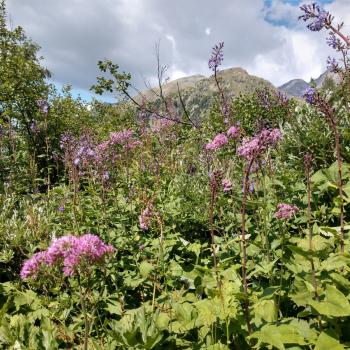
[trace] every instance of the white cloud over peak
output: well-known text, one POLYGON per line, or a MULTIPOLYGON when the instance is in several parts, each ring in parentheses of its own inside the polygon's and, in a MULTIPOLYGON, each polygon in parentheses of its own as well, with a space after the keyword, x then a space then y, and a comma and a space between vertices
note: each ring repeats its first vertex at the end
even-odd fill
MULTIPOLYGON (((307 80, 320 74, 326 68, 326 58, 331 52, 325 41, 326 32, 309 32, 297 18, 301 13, 297 6, 281 0, 272 0, 268 8, 263 0, 221 0, 218 4, 208 0, 179 0, 175 1, 153 0, 62 0, 58 1, 38 0, 7 0, 8 11, 14 24, 23 26, 30 37, 41 45, 45 65, 52 71, 55 82, 68 83, 81 90, 87 90, 94 83, 98 74, 97 61, 106 58, 118 63, 121 69, 132 74, 134 84, 142 90, 144 80, 153 82, 156 74, 155 43, 160 42, 160 54, 161 64, 169 66, 168 75, 173 79, 192 74, 210 75, 207 64, 213 45, 224 40, 224 68, 239 66, 278 85, 294 78, 303 78, 307 80)), ((336 0, 325 7, 338 18, 347 21, 346 33, 350 33, 350 0, 336 0)))

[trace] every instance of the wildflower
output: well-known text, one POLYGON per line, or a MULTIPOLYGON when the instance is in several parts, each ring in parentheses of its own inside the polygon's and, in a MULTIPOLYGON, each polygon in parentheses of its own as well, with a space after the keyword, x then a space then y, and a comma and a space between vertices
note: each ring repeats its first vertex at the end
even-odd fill
POLYGON ((113 246, 105 244, 99 237, 91 234, 86 234, 80 237, 70 236, 64 236, 53 241, 50 247, 46 250, 35 254, 23 264, 23 265, 20 275, 22 279, 30 277, 36 278, 43 266, 56 267, 62 268, 62 272, 67 276, 72 276, 76 274, 77 270, 81 267, 86 269, 86 266, 91 266, 102 261, 105 256, 108 255, 113 254, 115 250, 113 246))
MULTIPOLYGON (((160 118, 162 119, 154 119, 152 123, 151 129, 153 133, 159 133, 167 129, 168 129, 176 123, 172 120, 164 118, 160 118)), ((158 118, 160 117, 154 116, 152 114, 153 118, 158 118)))
POLYGON ((282 203, 277 205, 278 210, 275 214, 275 217, 278 219, 289 219, 298 212, 299 212, 299 208, 293 205, 291 205, 282 203))
POLYGON ((223 189, 223 190, 226 194, 226 192, 230 192, 232 189, 232 185, 231 181, 227 179, 223 179, 222 181, 223 189))
POLYGON ((152 215, 151 209, 148 207, 146 207, 142 212, 140 216, 139 217, 139 221, 140 229, 144 231, 147 231, 149 228, 150 223, 152 215))
POLYGON ((206 150, 215 151, 222 147, 228 143, 228 140, 225 134, 221 133, 217 135, 216 135, 214 139, 206 145, 206 150))
POLYGON ((209 69, 210 69, 215 72, 220 65, 222 64, 223 58, 223 52, 224 42, 220 42, 219 44, 215 45, 212 49, 212 54, 210 58, 208 63, 209 69))
POLYGON ((240 130, 238 126, 232 126, 228 129, 227 134, 229 137, 234 139, 238 137, 240 132, 240 130))
POLYGON ((299 19, 301 19, 306 22, 310 20, 311 20, 311 24, 310 22, 306 27, 312 31, 319 31, 325 27, 329 21, 330 15, 329 13, 323 10, 316 3, 312 3, 314 4, 306 5, 306 4, 301 6, 300 8, 304 13, 303 15, 299 16, 299 19))
POLYGON ((47 260, 47 253, 46 251, 42 251, 35 254, 29 259, 25 261, 22 267, 20 274, 21 278, 24 279, 30 277, 36 278, 41 270, 43 266, 47 265, 48 261, 47 260))
POLYGON ((339 41, 336 37, 334 33, 332 31, 327 39, 326 37, 326 41, 329 46, 334 49, 337 49, 339 41))
POLYGON ((65 208, 62 204, 57 210, 60 212, 64 212, 65 208))
POLYGON ((334 73, 338 73, 340 70, 339 64, 338 63, 336 59, 329 56, 327 59, 327 68, 330 72, 334 73))
POLYGON ((134 131, 132 130, 121 130, 123 131, 115 132, 111 132, 109 136, 109 140, 111 144, 116 145, 114 144, 124 145, 133 135, 134 131))
POLYGON ((91 234, 85 234, 75 240, 70 248, 69 253, 65 255, 63 265, 63 271, 66 276, 73 276, 81 266, 89 266, 101 262, 103 258, 107 255, 113 254, 115 250, 113 246, 105 244, 98 236, 91 234))
POLYGON ((276 145, 276 144, 282 137, 281 133, 279 129, 264 129, 258 134, 251 139, 247 138, 244 138, 241 146, 237 149, 237 153, 241 156, 248 160, 257 157, 263 153, 268 147, 272 147, 276 145))
POLYGON ((315 102, 316 90, 317 89, 310 87, 305 90, 304 95, 303 95, 307 102, 307 103, 312 104, 316 103, 315 102))

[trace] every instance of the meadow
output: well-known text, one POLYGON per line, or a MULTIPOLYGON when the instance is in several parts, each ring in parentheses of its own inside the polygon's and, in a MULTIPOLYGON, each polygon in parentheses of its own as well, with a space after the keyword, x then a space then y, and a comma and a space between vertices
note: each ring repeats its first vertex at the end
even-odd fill
POLYGON ((339 77, 337 84, 329 82, 319 89, 309 87, 303 99, 290 98, 273 89, 259 89, 229 101, 217 75, 224 58, 224 43, 214 45, 208 64, 209 70, 216 80, 217 90, 211 106, 201 118, 189 114, 180 96, 164 96, 161 90, 156 103, 136 99, 130 94, 131 76, 109 60, 98 62, 101 73, 92 89, 96 94, 113 93, 125 97, 117 104, 106 104, 95 100, 89 104, 78 98, 73 98, 69 86, 60 91, 47 82, 51 74, 41 64, 38 45, 32 42, 21 27, 11 29, 7 27, 5 3, 1 2, 0 13, 0 349, 7 349, 282 349, 340 350, 350 348, 350 213, 350 76, 348 52, 350 40, 335 19, 316 4, 301 6, 301 18, 312 31, 329 31, 327 42, 342 58, 328 60, 329 70, 339 77))

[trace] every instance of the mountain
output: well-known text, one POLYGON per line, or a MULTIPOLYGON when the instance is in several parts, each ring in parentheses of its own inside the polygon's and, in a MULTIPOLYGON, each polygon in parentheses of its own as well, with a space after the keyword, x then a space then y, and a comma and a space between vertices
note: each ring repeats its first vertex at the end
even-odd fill
MULTIPOLYGON (((162 89, 164 97, 173 97, 175 107, 180 107, 180 102, 178 96, 178 85, 180 90, 183 101, 189 114, 198 118, 208 110, 215 100, 215 96, 218 96, 218 90, 215 81, 214 76, 208 77, 201 75, 194 75, 187 77, 181 78, 167 83, 163 85, 162 89)), ((258 89, 262 89, 266 88, 275 90, 276 88, 268 81, 258 77, 251 75, 245 70, 241 68, 232 68, 219 71, 217 75, 226 98, 229 100, 243 94, 251 93, 258 89)), ((134 98, 140 103, 143 95, 149 102, 160 104, 159 93, 159 88, 144 90, 143 92, 134 98)))
POLYGON ((322 88, 322 86, 328 82, 332 81, 336 84, 340 82, 339 77, 337 74, 332 73, 327 70, 320 75, 317 79, 313 79, 308 83, 301 79, 293 79, 279 87, 278 89, 283 92, 290 96, 295 97, 302 97, 306 89, 312 85, 316 85, 317 88, 322 88))
POLYGON ((301 79, 293 79, 279 87, 278 89, 282 92, 283 92, 290 96, 298 97, 302 97, 305 91, 310 85, 303 80, 301 79))

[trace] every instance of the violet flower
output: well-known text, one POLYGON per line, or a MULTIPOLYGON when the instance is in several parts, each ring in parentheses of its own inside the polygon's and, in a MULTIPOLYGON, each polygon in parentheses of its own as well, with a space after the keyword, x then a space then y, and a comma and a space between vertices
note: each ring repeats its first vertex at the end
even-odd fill
POLYGON ((330 17, 329 13, 321 9, 319 5, 317 3, 313 3, 309 5, 304 4, 300 8, 304 13, 303 15, 299 16, 299 19, 301 19, 306 22, 311 21, 306 27, 312 31, 319 31, 324 28, 327 23, 330 17))
POLYGON ((215 45, 212 49, 212 54, 210 58, 208 63, 209 69, 210 69, 215 72, 220 65, 222 64, 223 58, 223 52, 224 42, 220 42, 219 44, 215 45))
POLYGON ((313 104, 315 103, 316 89, 311 87, 310 87, 306 89, 303 95, 303 96, 309 104, 313 104))
POLYGON ((299 208, 293 205, 291 205, 282 203, 277 205, 278 210, 275 214, 275 217, 278 219, 289 219, 298 212, 299 212, 299 208))

